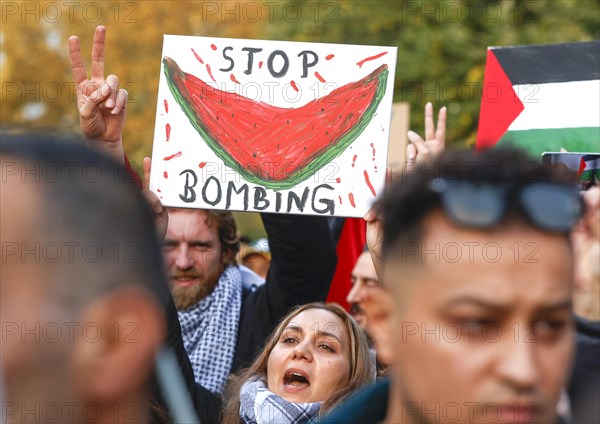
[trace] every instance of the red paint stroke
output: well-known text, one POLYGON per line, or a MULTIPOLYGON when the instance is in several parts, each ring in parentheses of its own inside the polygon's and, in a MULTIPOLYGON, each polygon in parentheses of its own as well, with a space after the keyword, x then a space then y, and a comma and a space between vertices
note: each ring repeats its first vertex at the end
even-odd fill
POLYGON ((372 185, 367 171, 365 170, 363 174, 364 174, 365 181, 370 190, 374 197, 376 197, 376 193, 373 186, 372 185))
POLYGON ((357 61, 357 65, 360 67, 358 68, 362 68, 362 66, 365 62, 374 60, 383 56, 387 54, 389 52, 382 52, 382 53, 369 57, 366 58, 358 62, 357 61))
POLYGON ((260 70, 261 68, 262 70, 263 62, 264 61, 259 61, 259 66, 258 64, 260 70))
POLYGON ((166 141, 168 141, 170 140, 171 128, 170 124, 168 122, 165 126, 166 136, 166 141))
POLYGON ((168 178, 168 174, 167 171, 164 171, 163 176, 166 180, 168 178))
POLYGON ((199 163, 199 168, 201 168, 201 169, 205 167, 206 166, 206 162, 203 162, 199 163))
POLYGON ((167 100, 165 98, 164 101, 164 107, 167 114, 169 110, 169 109, 167 100))
POLYGON ((339 177, 337 178, 336 179, 336 183, 341 183, 341 179, 339 177))
POLYGON ((342 204, 342 197, 340 196, 338 196, 339 200, 339 203, 342 204))
POLYGON ((349 200, 352 207, 355 208, 356 206, 354 201, 354 197, 353 193, 349 193, 349 200))
POLYGON ((193 48, 191 49, 194 55, 198 61, 202 64, 204 64, 204 62, 201 58, 195 51, 193 48))
POLYGON ((162 160, 168 161, 175 158, 182 156, 182 152, 180 151, 172 155, 166 157, 162 160))
POLYGON ((357 157, 356 153, 353 157, 352 163, 352 167, 355 167, 355 164, 357 157))
POLYGON ((325 58, 326 60, 330 60, 335 56, 334 54, 330 54, 326 56, 325 58))
POLYGON ((238 84, 240 84, 239 82, 234 75, 235 74, 230 74, 230 80, 238 84))
POLYGON ((216 82, 216 81, 212 74, 210 65, 208 64, 206 64, 206 68, 209 75, 211 79, 215 82, 216 82))
POLYGON ((157 192, 161 193, 162 191, 159 189, 157 189, 157 192))
POLYGON ((320 74, 319 74, 316 70, 314 74, 318 80, 323 83, 325 83, 326 82, 320 74))
POLYGON ((292 79, 290 82, 290 84, 295 91, 298 92, 299 90, 296 84, 292 79))
POLYGON ((213 51, 216 51, 217 49, 216 45, 215 44, 211 44, 210 46, 213 51))

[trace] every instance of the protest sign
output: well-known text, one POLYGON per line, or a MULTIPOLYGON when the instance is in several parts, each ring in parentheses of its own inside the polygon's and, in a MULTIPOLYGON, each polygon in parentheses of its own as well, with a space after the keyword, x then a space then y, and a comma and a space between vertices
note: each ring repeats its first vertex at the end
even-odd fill
POLYGON ((166 35, 164 40, 155 129, 150 187, 166 206, 245 211, 362 217, 384 187, 397 48, 391 47, 344 45, 166 35))

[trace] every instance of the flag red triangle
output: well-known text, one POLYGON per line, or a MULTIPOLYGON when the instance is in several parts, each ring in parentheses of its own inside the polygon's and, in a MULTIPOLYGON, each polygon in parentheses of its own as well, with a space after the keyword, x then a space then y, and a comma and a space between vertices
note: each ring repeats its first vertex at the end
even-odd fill
POLYGON ((348 310, 349 308, 346 298, 351 288, 351 273, 358 258, 361 254, 366 244, 366 222, 361 218, 346 218, 337 244, 337 251, 338 261, 336 270, 331 284, 329 293, 327 298, 327 302, 336 302, 348 310))
POLYGON ((578 176, 579 178, 584 171, 586 167, 586 163, 583 157, 581 157, 579 167, 577 174, 577 178, 578 176))
POLYGON ((505 133, 511 124, 520 113, 524 110, 524 106, 512 87, 512 83, 498 61, 492 49, 488 49, 486 65, 477 136, 476 147, 479 149, 491 147, 496 144, 505 133))

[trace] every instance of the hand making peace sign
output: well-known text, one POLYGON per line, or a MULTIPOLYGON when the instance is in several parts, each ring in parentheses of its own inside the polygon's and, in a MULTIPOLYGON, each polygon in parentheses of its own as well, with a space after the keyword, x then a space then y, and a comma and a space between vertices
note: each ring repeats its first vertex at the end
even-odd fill
POLYGON ((111 75, 104 77, 104 57, 106 30, 105 26, 98 26, 95 31, 92 50, 91 78, 88 79, 86 70, 81 54, 79 37, 75 36, 69 37, 69 50, 72 73, 77 86, 77 96, 81 127, 86 138, 91 145, 107 153, 120 163, 124 163, 124 153, 122 143, 122 132, 126 115, 127 90, 119 89, 119 80, 117 76, 111 75))

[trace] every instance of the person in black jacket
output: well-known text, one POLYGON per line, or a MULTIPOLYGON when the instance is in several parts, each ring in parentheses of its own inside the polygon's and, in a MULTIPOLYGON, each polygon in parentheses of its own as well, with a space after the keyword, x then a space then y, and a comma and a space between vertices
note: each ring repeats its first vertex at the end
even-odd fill
MULTIPOLYGON (((167 220, 165 247, 167 266, 173 285, 180 320, 174 312, 173 300, 165 300, 168 323, 168 345, 173 347, 179 360, 186 384, 194 399, 196 408, 203 422, 216 422, 219 411, 219 394, 228 375, 242 367, 249 365, 278 321, 293 307, 300 304, 325 300, 337 261, 334 243, 325 218, 317 217, 263 214, 262 218, 268 234, 272 260, 266 283, 253 291, 243 288, 239 271, 232 260, 236 250, 235 228, 227 230, 221 223, 229 219, 223 213, 171 209, 167 218, 167 213, 158 200, 146 191, 164 229, 167 220), (194 232, 192 239, 185 234, 186 226, 193 221, 194 232), (200 259, 196 260, 188 253, 192 250, 200 253, 200 259), (205 385, 193 385, 194 377, 205 385), (185 342, 192 364, 183 347, 185 342)), ((84 66, 77 37, 70 37, 69 44, 72 72, 77 85, 78 105, 82 130, 90 145, 99 148, 121 163, 129 165, 124 155, 121 135, 126 113, 127 91, 118 88, 118 79, 114 74, 104 78, 104 48, 106 29, 101 26, 96 29, 92 54, 92 74, 89 80, 84 66)))

